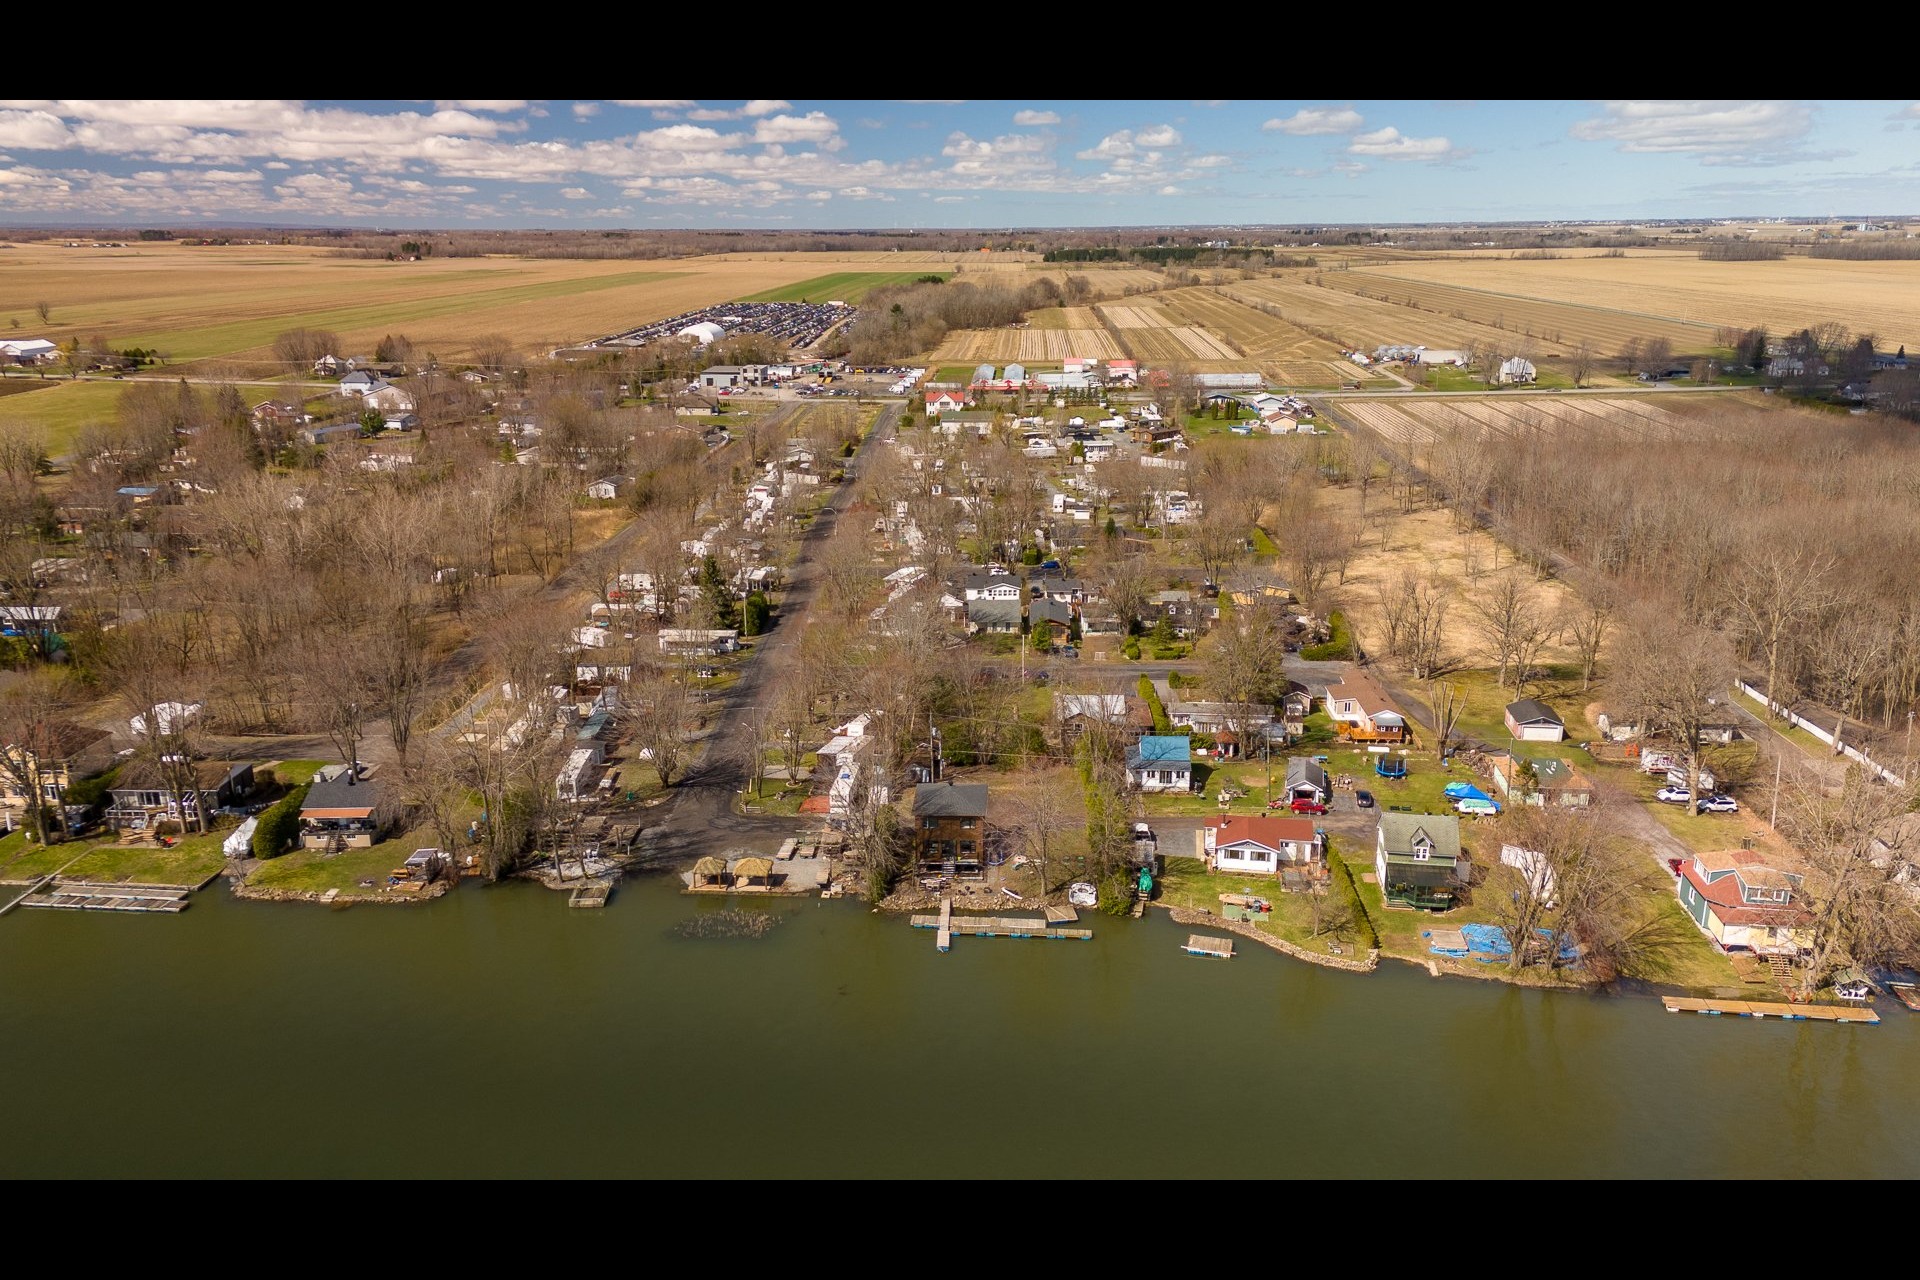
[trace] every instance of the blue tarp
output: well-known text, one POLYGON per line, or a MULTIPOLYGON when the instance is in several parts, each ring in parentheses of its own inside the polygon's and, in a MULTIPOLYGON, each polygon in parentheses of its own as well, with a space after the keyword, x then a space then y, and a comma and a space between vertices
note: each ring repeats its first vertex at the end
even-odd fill
MULTIPOLYGON (((1498 926, 1483 924, 1463 924, 1460 929, 1468 944, 1468 951, 1474 954, 1474 958, 1486 963, 1493 963, 1512 956, 1512 949, 1504 931, 1498 926)), ((1562 938, 1559 957, 1562 964, 1577 960, 1578 952, 1570 940, 1562 938)), ((1430 947, 1432 953, 1463 959, 1469 953, 1447 948, 1430 947)), ((1543 937, 1551 940, 1552 930, 1542 928, 1535 931, 1543 937)))
POLYGON ((1481 795, 1473 785, 1465 782, 1450 782, 1444 788, 1444 793, 1448 798, 1455 799, 1463 798, 1473 795, 1481 795))

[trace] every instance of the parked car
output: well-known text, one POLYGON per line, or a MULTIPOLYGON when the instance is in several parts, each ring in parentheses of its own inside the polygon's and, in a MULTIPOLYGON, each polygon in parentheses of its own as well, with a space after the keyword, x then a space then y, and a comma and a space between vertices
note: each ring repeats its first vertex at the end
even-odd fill
POLYGON ((1297 814, 1323 815, 1329 812, 1328 805, 1305 797, 1297 797, 1292 800, 1288 806, 1291 811, 1297 814))
POLYGON ((1685 804, 1690 802, 1692 798, 1690 789, 1685 787, 1665 786, 1656 791, 1655 799, 1664 803, 1685 804))
POLYGON ((1358 789, 1354 792, 1354 797, 1357 807, 1365 809, 1373 808, 1376 803, 1370 790, 1358 789))
POLYGON ((1698 802, 1697 811, 1703 813, 1739 813, 1739 806, 1735 799, 1726 795, 1711 795, 1698 802))

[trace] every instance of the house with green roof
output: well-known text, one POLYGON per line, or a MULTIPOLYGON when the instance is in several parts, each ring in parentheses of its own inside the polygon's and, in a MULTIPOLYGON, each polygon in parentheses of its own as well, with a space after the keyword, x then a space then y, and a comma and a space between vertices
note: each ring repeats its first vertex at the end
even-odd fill
POLYGON ((1458 819, 1452 815, 1382 814, 1377 827, 1375 874, 1386 906, 1445 911, 1456 905, 1470 881, 1470 860, 1460 847, 1458 819))

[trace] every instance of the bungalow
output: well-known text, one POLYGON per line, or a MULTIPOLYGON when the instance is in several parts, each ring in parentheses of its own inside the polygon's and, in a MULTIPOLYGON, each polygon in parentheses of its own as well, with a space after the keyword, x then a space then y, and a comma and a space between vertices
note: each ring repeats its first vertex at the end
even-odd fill
POLYGON ((1029 609, 1030 630, 1038 630, 1044 626, 1050 630, 1052 640, 1056 643, 1064 642, 1070 637, 1074 620, 1073 606, 1048 599, 1034 600, 1029 609))
POLYGON ((657 634, 660 653, 672 655, 711 656, 734 652, 738 649, 738 631, 734 629, 663 629, 657 634))
POLYGON ((1458 818, 1448 815, 1417 815, 1388 813, 1381 816, 1377 827, 1375 873, 1386 906, 1443 911, 1453 907, 1470 881, 1471 861, 1460 848, 1458 818))
POLYGON ((959 785, 949 781, 918 784, 914 789, 913 814, 919 865, 922 870, 938 870, 954 875, 977 877, 984 874, 984 839, 989 787, 982 784, 959 785))
POLYGON ((320 446, 345 440, 357 439, 362 433, 361 425, 357 420, 305 426, 297 431, 298 439, 311 446, 320 446))
POLYGON ((1326 804, 1332 792, 1328 776, 1323 768, 1315 761, 1307 757, 1288 757, 1285 787, 1287 800, 1308 800, 1318 804, 1326 804))
POLYGON ((114 779, 106 819, 115 829, 142 830, 162 820, 186 822, 251 794, 254 788, 254 764, 207 760, 189 762, 178 781, 183 784, 180 804, 175 803, 172 769, 144 756, 129 761, 114 779))
POLYGON ((363 402, 381 413, 385 418, 390 419, 411 414, 417 407, 414 397, 395 385, 382 381, 362 395, 363 402))
POLYGON ((983 437, 991 434, 997 415, 989 411, 944 412, 940 419, 940 430, 949 436, 967 434, 983 437))
POLYGON ((1124 635, 1127 628, 1116 609, 1107 604, 1090 604, 1082 609, 1083 638, 1103 637, 1118 638, 1124 635))
POLYGON ((340 393, 363 397, 386 383, 377 373, 365 370, 357 370, 347 374, 340 379, 339 387, 340 393))
POLYGON ((1102 725, 1134 737, 1152 729, 1152 712, 1140 698, 1117 693, 1107 694, 1056 693, 1053 700, 1055 718, 1059 725, 1061 738, 1069 741, 1093 725, 1102 725))
POLYGON ((302 848, 340 851, 349 848, 368 848, 377 842, 393 822, 397 802, 379 780, 369 775, 364 765, 355 768, 344 764, 325 767, 316 775, 300 810, 302 848))
POLYGON ((1021 608, 1017 600, 1009 602, 986 599, 966 601, 966 623, 968 635, 984 632, 998 634, 1019 634, 1022 619, 1021 608))
POLYGON ((1362 742, 1404 742, 1411 736, 1406 719, 1371 676, 1356 670, 1348 673, 1342 681, 1329 686, 1326 695, 1328 713, 1341 737, 1362 742))
POLYGON ((1514 801, 1539 807, 1551 804, 1567 807, 1586 807, 1595 803, 1596 788, 1568 762, 1549 758, 1525 759, 1504 752, 1491 756, 1492 780, 1501 793, 1514 801))
POLYGON ((1504 716, 1505 722, 1511 736, 1519 741, 1561 742, 1566 736, 1564 723, 1557 712, 1539 701, 1530 698, 1518 700, 1506 706, 1504 716))
POLYGON ((1192 769, 1189 738, 1182 736, 1148 735, 1142 737, 1128 758, 1126 766, 1128 784, 1139 790, 1149 792, 1190 792, 1192 784, 1192 769))
POLYGON ((1749 951, 1771 955, 1793 955, 1813 945, 1812 915, 1795 901, 1804 876, 1768 865, 1760 852, 1742 849, 1696 853, 1690 862, 1683 864, 1676 889, 1681 906, 1699 927, 1724 951, 1749 951))
POLYGON ((613 501, 620 497, 623 487, 630 483, 629 477, 615 476, 604 477, 585 486, 585 495, 592 499, 603 501, 613 501))
POLYGON ((1255 816, 1220 816, 1207 819, 1201 829, 1202 852, 1210 872, 1246 872, 1279 876, 1285 871, 1304 872, 1317 879, 1325 870, 1323 838, 1310 819, 1295 817, 1255 816))
POLYGON ((1257 732, 1273 722, 1274 710, 1271 705, 1204 701, 1196 702, 1175 701, 1166 706, 1168 720, 1175 726, 1203 733, 1215 733, 1223 730, 1257 732))
POLYGON ((84 777, 103 771, 112 761, 110 733, 71 722, 53 722, 41 726, 24 740, 0 745, 0 807, 27 810, 29 794, 37 793, 45 805, 61 805, 66 789, 84 777))

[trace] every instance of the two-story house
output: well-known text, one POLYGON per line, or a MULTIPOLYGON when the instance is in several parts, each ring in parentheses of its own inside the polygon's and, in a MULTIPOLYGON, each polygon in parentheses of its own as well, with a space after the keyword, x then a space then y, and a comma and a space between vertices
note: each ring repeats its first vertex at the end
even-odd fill
POLYGON ((1411 736, 1407 719, 1373 678, 1360 670, 1348 672, 1343 681, 1329 685, 1326 696, 1328 713, 1341 737, 1360 742, 1403 742, 1411 736))
POLYGON ((1804 876, 1769 864, 1758 851, 1741 849, 1697 853, 1682 867, 1676 890, 1682 908, 1722 950, 1791 955, 1812 946, 1812 916, 1797 900, 1804 876))
POLYGON ((30 808, 28 796, 36 793, 45 807, 61 805, 67 788, 81 779, 104 770, 112 761, 110 733, 71 722, 52 722, 43 724, 25 740, 0 744, 0 806, 24 811, 30 808))
POLYGON ((343 764, 325 767, 314 778, 300 810, 302 849, 369 848, 383 836, 398 815, 398 797, 362 767, 355 769, 343 764))
POLYGON ((934 870, 965 877, 977 877, 984 874, 984 843, 989 788, 983 784, 957 784, 949 781, 918 784, 914 790, 913 815, 919 867, 923 870, 934 870))
POLYGON ((1448 815, 1387 814, 1382 815, 1377 826, 1375 874, 1386 905, 1431 910, 1447 910, 1454 906, 1470 882, 1470 861, 1460 846, 1458 818, 1448 815))

